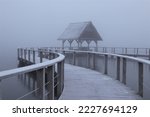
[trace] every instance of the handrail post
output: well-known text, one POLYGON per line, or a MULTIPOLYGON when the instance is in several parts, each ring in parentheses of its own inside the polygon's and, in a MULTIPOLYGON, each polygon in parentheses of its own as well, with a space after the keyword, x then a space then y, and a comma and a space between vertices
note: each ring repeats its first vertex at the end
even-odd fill
POLYGON ((20 57, 20 47, 19 49, 18 47, 17 52, 18 60, 20 57))
POLYGON ((138 78, 139 84, 138 88, 139 86, 138 94, 143 97, 143 63, 140 63, 139 61, 138 66, 138 70, 139 68, 138 72, 138 76, 139 80, 138 78))
POLYGON ((117 80, 121 81, 120 80, 120 57, 117 57, 117 80))
POLYGON ((24 49, 24 58, 26 61, 26 49, 24 49))
POLYGON ((44 52, 40 51, 40 63, 44 62, 43 61, 43 53, 44 52))
POLYGON ((127 48, 125 48, 125 53, 127 56, 127 48))
POLYGON ((75 62, 75 54, 76 54, 74 50, 73 54, 73 58, 72 61, 73 59, 72 63, 73 65, 77 64, 75 62))
POLYGON ((23 59, 23 49, 21 47, 21 59, 23 59))
POLYGON ((149 61, 150 59, 150 48, 149 50, 149 61))
POLYGON ((33 50, 33 63, 35 63, 35 50, 33 50))
POLYGON ((93 58, 92 69, 95 70, 95 53, 92 53, 93 58))
POLYGON ((139 49, 137 47, 137 57, 139 53, 139 49))
POLYGON ((28 50, 28 59, 30 62, 30 50, 28 50))
POLYGON ((62 61, 58 63, 57 66, 58 75, 57 80, 57 85, 58 83, 57 88, 57 97, 60 97, 61 93, 63 89, 63 84, 62 86, 63 83, 64 75, 63 71, 64 73, 64 67, 63 69, 64 65, 63 66, 64 62, 62 61))
POLYGON ((108 55, 103 56, 105 57, 104 60, 105 60, 104 64, 105 64, 104 74, 107 74, 108 60, 108 55))
POLYGON ((38 95, 39 93, 40 98, 44 100, 45 98, 45 68, 37 70, 37 76, 36 74, 37 78, 37 88, 39 88, 38 91, 38 95))
POLYGON ((87 53, 87 68, 90 68, 90 64, 89 66, 90 60, 90 53, 87 53))
POLYGON ((122 83, 126 84, 126 58, 123 58, 123 76, 122 83))
POLYGON ((51 66, 46 69, 47 77, 47 82, 49 82, 48 86, 47 84, 48 94, 48 99, 53 100, 54 100, 54 66, 51 66))

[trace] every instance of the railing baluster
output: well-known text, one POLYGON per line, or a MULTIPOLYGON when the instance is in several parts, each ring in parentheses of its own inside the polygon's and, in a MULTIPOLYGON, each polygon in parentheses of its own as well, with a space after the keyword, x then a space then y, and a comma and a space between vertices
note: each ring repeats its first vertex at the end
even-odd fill
POLYGON ((45 68, 42 69, 38 70, 37 71, 37 76, 36 74, 37 78, 37 88, 39 88, 38 93, 41 99, 45 99, 45 68))
POLYGON ((117 57, 117 80, 121 81, 120 80, 120 57, 117 57))
POLYGON ((47 82, 49 82, 48 87, 47 85, 48 93, 48 99, 53 100, 54 100, 54 66, 51 66, 46 69, 47 77, 47 82))
POLYGON ((122 83, 126 84, 126 58, 123 58, 123 71, 122 76, 123 74, 122 78, 123 76, 122 83))
POLYGON ((35 50, 33 50, 33 63, 35 63, 35 50))
POLYGON ((144 97, 143 96, 143 63, 138 63, 138 68, 139 66, 138 70, 139 68, 138 72, 138 76, 139 80, 138 78, 139 86, 138 85, 139 88, 139 92, 138 92, 140 96, 144 97))
POLYGON ((104 64, 105 68, 104 69, 104 74, 107 74, 108 68, 107 70, 108 64, 108 55, 103 56, 105 57, 104 62, 105 60, 104 64))

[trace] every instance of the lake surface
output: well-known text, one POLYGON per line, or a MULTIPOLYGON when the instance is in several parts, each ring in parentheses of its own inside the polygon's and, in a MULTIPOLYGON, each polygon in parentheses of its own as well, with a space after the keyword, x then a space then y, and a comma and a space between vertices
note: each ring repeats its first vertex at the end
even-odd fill
MULTIPOLYGON (((14 100, 19 98, 20 97, 33 90, 34 89, 33 86, 34 82, 33 78, 32 78, 27 75, 21 74, 23 75, 19 76, 10 77, 7 79, 2 80, 0 83, 0 90, 1 94, 0 95, 2 99, 10 100, 14 100), (31 83, 31 85, 27 85, 30 83, 31 83)), ((16 68, 18 67, 19 61, 17 59, 17 53, 13 52, 15 53, 9 53, 11 54, 7 55, 0 56, 0 71, 16 68)), ((33 94, 30 95, 23 98, 21 99, 39 99, 33 94)))

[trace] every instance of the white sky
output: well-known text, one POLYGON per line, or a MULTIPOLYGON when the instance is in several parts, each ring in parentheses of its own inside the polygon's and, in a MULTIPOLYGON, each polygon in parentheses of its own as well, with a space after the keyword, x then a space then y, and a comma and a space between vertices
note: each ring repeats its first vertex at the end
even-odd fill
POLYGON ((101 46, 126 47, 150 47, 150 0, 0 0, 0 50, 8 48, 7 50, 14 48, 20 47, 53 46, 61 46, 61 42, 57 41, 57 39, 65 29, 69 23, 73 22, 92 21, 95 26, 103 39, 103 42, 100 43, 101 46))

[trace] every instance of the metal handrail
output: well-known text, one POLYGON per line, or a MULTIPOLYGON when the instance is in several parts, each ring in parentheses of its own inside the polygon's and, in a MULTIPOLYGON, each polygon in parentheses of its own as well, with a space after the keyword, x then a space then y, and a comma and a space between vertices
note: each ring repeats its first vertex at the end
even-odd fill
POLYGON ((149 95, 150 87, 148 84, 150 84, 150 78, 149 80, 150 70, 150 61, 145 59, 139 58, 123 55, 116 54, 110 53, 97 52, 89 51, 68 50, 64 50, 58 49, 58 50, 52 49, 54 51, 60 52, 66 55, 66 63, 68 59, 68 63, 71 64, 83 67, 90 69, 99 71, 100 72, 115 78, 124 84, 128 84, 129 78, 131 78, 133 74, 136 80, 132 81, 135 83, 136 81, 136 88, 133 86, 129 86, 133 89, 141 96, 144 98, 142 99, 150 99, 150 93, 149 95), (130 64, 131 64, 136 68, 131 68, 130 70, 130 64), (79 62, 81 57, 82 57, 83 63, 82 62, 79 62), (101 58, 101 62, 96 62, 101 58), (132 70, 133 70, 137 71, 135 73, 133 72, 132 74, 132 70), (113 60, 113 63, 111 63, 111 60, 113 60), (80 64, 82 63, 82 65, 80 64), (148 85, 148 89, 147 87, 148 85), (81 53, 83 54, 80 54, 81 53), (146 92, 148 93, 145 93, 146 92))
MULTIPOLYGON (((45 99, 45 86, 49 84, 50 85, 52 85, 50 89, 48 89, 49 94, 51 92, 49 99, 54 99, 54 89, 56 85, 54 87, 54 77, 55 79, 53 72, 54 74, 54 67, 56 64, 59 71, 57 72, 61 75, 56 79, 60 82, 62 82, 61 84, 65 83, 64 82, 63 80, 64 78, 63 74, 64 70, 64 62, 65 56, 59 53, 41 50, 28 49, 24 49, 20 48, 18 50, 18 58, 19 60, 32 63, 32 65, 27 66, 13 69, 9 70, 1 71, 0 74, 0 81, 4 80, 13 76, 16 75, 27 73, 35 71, 40 75, 37 79, 41 79, 42 78, 42 85, 41 82, 37 82, 42 86, 34 90, 33 90, 18 98, 16 99, 21 99, 29 95, 38 90, 40 90, 42 95, 41 99, 45 99), (43 58, 45 54, 49 54, 49 58, 51 53, 56 55, 51 59, 50 58, 43 62, 43 58), (49 69, 50 74, 49 78, 50 78, 48 82, 46 84, 45 81, 45 74, 47 69, 49 69), (35 63, 35 52, 38 52, 40 60, 40 63, 33 64, 35 63), (31 57, 30 54, 34 55, 33 56, 33 61, 31 61, 31 57), (28 50, 28 54, 27 56, 27 52, 28 50), (32 53, 30 52, 31 50, 32 52, 32 53), (41 76, 42 74, 42 77, 41 76)), ((63 90, 63 85, 59 86, 58 85, 57 91, 58 89, 58 97, 59 97, 63 90)))
POLYGON ((45 67, 51 66, 63 60, 64 60, 65 56, 59 53, 57 53, 58 55, 58 57, 54 59, 41 63, 34 64, 32 65, 19 68, 17 68, 9 70, 1 71, 0 74, 0 80, 2 80, 18 74, 21 74, 30 72, 43 68, 47 68, 45 67))

